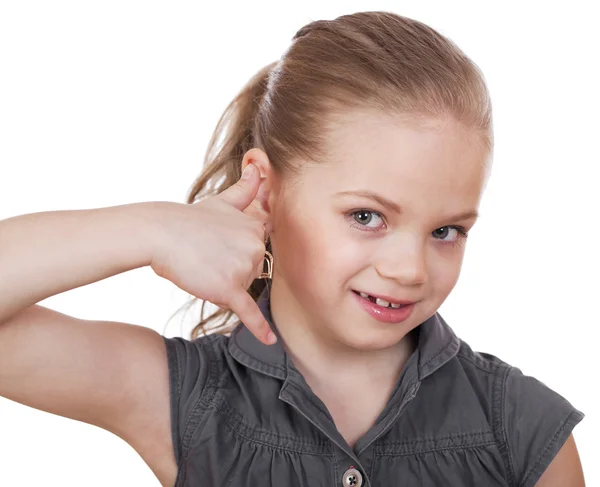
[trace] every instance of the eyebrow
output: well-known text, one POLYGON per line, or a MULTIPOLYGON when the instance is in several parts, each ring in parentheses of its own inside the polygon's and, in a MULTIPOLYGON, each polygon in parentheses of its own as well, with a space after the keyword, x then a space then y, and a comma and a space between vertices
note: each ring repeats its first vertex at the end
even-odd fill
MULTIPOLYGON (((357 190, 353 191, 345 191, 334 194, 336 196, 346 196, 350 195, 363 197, 371 199, 377 202, 381 205, 399 214, 403 214, 402 208, 392 201, 374 192, 367 190, 357 190)), ((473 210, 465 212, 446 218, 450 220, 464 220, 472 218, 479 218, 479 213, 473 210)))

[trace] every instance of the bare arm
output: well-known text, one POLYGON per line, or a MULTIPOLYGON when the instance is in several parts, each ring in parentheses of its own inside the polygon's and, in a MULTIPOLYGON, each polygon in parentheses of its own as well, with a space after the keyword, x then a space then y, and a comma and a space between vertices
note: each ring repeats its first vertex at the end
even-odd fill
POLYGON ((535 485, 535 487, 585 487, 585 483, 584 476, 580 459, 573 435, 571 434, 563 446, 535 485))
POLYGON ((152 245, 156 236, 156 210, 169 202, 151 202, 130 204, 97 209, 42 212, 22 215, 0 221, 0 323, 7 321, 14 314, 51 296, 133 269, 150 265, 152 257, 152 245))
POLYGON ((164 485, 174 485, 176 468, 170 435, 168 380, 166 352, 161 336, 149 328, 117 322, 80 320, 34 304, 50 296, 97 281, 122 272, 151 264, 156 218, 162 218, 163 203, 156 202, 87 210, 48 212, 24 215, 0 221, 0 395, 35 408, 102 427, 127 441, 142 457, 164 485))

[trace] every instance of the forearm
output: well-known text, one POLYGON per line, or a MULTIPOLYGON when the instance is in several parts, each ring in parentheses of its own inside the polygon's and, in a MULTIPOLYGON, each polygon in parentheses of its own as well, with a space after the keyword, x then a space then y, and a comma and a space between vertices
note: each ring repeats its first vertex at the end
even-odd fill
POLYGON ((17 313, 51 296, 101 280, 114 275, 151 264, 157 229, 156 212, 161 208, 162 202, 147 202, 84 210, 73 210, 42 212, 22 215, 0 221, 0 323, 4 322, 17 313))

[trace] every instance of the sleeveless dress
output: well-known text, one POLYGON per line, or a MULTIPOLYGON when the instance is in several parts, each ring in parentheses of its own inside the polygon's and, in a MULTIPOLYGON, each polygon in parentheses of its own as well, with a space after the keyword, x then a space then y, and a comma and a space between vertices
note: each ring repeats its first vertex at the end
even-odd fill
MULTIPOLYGON (((406 363, 385 408, 369 431, 351 448, 339 432, 323 402, 314 394, 281 345, 281 338, 274 346, 263 345, 241 322, 229 336, 211 334, 191 341, 180 337, 163 338, 167 351, 169 372, 172 438, 178 470, 175 487, 220 487, 229 486, 292 487, 375 486, 442 487, 531 487, 535 484, 584 415, 560 395, 541 382, 490 354, 475 352, 455 334, 438 312, 413 330, 418 338, 417 348, 406 363)), ((278 334, 270 313, 268 293, 264 292, 257 302, 273 331, 278 334)), ((362 392, 358 382, 355 388, 347 391, 346 400, 351 401, 362 392)))

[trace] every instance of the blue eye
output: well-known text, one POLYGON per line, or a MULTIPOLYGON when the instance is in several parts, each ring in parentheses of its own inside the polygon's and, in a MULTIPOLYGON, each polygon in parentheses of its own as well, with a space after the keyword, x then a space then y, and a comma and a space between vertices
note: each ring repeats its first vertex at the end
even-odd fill
MULTIPOLYGON (((351 227, 364 231, 377 232, 383 229, 383 215, 375 211, 364 209, 359 209, 346 214, 352 223, 351 227)), ((448 246, 455 246, 464 244, 468 234, 463 226, 453 225, 440 227, 431 233, 441 245, 448 246), (459 236, 454 240, 444 240, 444 236, 448 234, 448 230, 455 230, 459 236), (443 238, 436 238, 441 235, 443 238)))
POLYGON ((382 221, 382 216, 378 213, 370 210, 360 209, 362 210, 355 211, 350 214, 356 222, 358 222, 360 227, 367 228, 371 230, 376 230, 378 225, 372 226, 368 226, 374 219, 382 221))
MULTIPOLYGON (((468 233, 465 231, 464 227, 453 225, 455 226, 447 226, 441 227, 432 232, 435 235, 439 235, 439 230, 446 230, 444 229, 456 230, 458 234, 458 238, 455 240, 450 240, 450 241, 439 239, 441 244, 444 245, 456 246, 457 245, 464 244, 467 237, 468 237, 468 233)), ((445 231, 441 233, 446 233, 445 231)))

